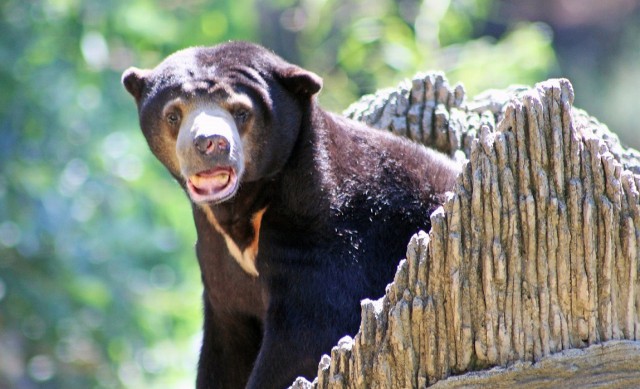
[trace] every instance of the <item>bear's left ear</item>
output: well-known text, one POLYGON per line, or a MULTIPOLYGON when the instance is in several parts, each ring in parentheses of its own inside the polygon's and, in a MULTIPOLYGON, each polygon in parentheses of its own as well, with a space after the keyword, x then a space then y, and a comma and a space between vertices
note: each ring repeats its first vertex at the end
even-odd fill
POLYGON ((123 73, 121 80, 122 83, 126 89, 135 99, 137 102, 141 99, 143 89, 145 85, 146 80, 146 76, 149 74, 149 70, 145 70, 133 67, 131 67, 126 70, 123 73))
POLYGON ((291 92, 299 96, 310 97, 317 93, 321 90, 323 82, 322 78, 313 72, 306 70, 294 65, 289 65, 283 68, 277 70, 277 77, 282 84, 291 92))

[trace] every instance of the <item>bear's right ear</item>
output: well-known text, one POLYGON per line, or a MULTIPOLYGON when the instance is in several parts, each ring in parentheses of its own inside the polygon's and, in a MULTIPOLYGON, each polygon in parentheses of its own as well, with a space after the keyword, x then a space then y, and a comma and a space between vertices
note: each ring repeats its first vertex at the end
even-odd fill
POLYGON ((146 77, 149 73, 149 70, 145 70, 134 67, 131 67, 124 71, 121 79, 122 83, 129 93, 134 97, 136 101, 140 100, 144 86, 146 81, 146 77))
POLYGON ((284 67, 277 70, 277 76, 284 86, 290 91, 299 96, 308 97, 312 96, 320 91, 322 87, 323 81, 321 77, 314 73, 294 65, 290 65, 285 67, 284 67))

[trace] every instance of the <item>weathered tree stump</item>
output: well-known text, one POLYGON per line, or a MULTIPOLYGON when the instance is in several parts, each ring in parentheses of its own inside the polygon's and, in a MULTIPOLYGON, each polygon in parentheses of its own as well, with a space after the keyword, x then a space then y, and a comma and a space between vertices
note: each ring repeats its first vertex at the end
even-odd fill
POLYGON ((438 387, 505 387, 524 383, 529 387, 579 386, 640 387, 640 152, 622 147, 616 136, 582 111, 572 108, 574 93, 568 80, 550 80, 529 88, 518 87, 503 91, 491 91, 467 103, 462 86, 451 88, 442 74, 425 74, 399 86, 362 99, 347 110, 348 116, 424 143, 460 159, 468 160, 451 196, 431 217, 432 232, 417 234, 409 243, 406 260, 401 261, 394 279, 381 299, 362 301, 362 324, 354 339, 346 337, 321 361, 315 382, 298 379, 293 388, 420 388, 434 384, 438 387))

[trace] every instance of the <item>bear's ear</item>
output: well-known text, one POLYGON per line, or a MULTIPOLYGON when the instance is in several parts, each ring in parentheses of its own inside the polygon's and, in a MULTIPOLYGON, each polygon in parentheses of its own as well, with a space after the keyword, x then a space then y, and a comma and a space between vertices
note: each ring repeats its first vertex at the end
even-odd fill
POLYGON ((316 74, 294 65, 289 65, 282 68, 277 71, 277 76, 281 83, 291 92, 298 96, 309 97, 317 93, 321 90, 323 82, 322 78, 316 74))
POLYGON ((149 70, 145 70, 133 67, 131 67, 124 71, 121 79, 122 83, 128 92, 134 97, 136 101, 140 100, 149 70))

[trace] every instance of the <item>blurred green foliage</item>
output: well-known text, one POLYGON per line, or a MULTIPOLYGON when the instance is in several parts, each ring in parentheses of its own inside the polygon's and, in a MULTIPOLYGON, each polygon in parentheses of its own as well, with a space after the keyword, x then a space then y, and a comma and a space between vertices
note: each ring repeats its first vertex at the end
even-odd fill
POLYGON ((253 40, 277 49, 284 56, 325 77, 321 101, 332 110, 341 110, 361 95, 394 84, 416 72, 431 69, 446 70, 451 81, 462 81, 471 93, 515 83, 529 84, 546 78, 555 61, 549 32, 538 24, 516 24, 501 40, 471 39, 474 23, 486 17, 492 0, 382 0, 374 2, 359 0, 216 0, 159 1, 137 0, 4 0, 0 8, 0 388, 184 388, 193 387, 201 321, 201 283, 193 249, 195 235, 188 200, 148 150, 138 128, 134 103, 119 84, 120 73, 128 66, 152 67, 170 52, 189 45, 207 45, 231 39, 253 40))

